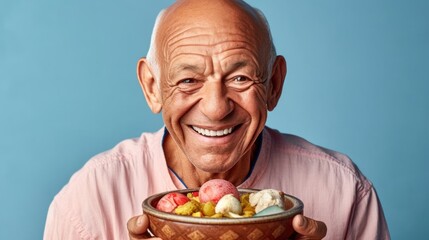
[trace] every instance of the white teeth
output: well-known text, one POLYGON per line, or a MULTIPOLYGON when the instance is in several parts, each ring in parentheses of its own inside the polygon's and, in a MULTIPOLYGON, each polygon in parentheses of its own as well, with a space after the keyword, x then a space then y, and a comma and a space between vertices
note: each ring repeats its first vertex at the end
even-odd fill
POLYGON ((214 131, 214 130, 203 129, 198 127, 192 126, 192 127, 194 130, 202 135, 207 136, 213 137, 214 136, 223 136, 231 133, 233 128, 229 128, 227 129, 214 131))

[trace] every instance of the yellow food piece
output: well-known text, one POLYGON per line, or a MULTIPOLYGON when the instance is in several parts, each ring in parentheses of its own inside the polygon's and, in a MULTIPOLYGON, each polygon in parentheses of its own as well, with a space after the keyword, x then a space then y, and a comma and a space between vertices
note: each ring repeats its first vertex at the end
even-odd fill
POLYGON ((255 212, 255 208, 250 205, 246 205, 242 207, 243 209, 243 211, 251 211, 255 212))
POLYGON ((194 200, 192 200, 184 204, 177 207, 173 212, 179 215, 191 216, 194 212, 198 212, 200 208, 200 204, 196 201, 194 200))
POLYGON ((199 197, 198 196, 194 196, 192 192, 188 192, 186 196, 191 200, 196 200, 194 201, 200 202, 199 197))
POLYGON ((220 213, 216 213, 213 215, 209 217, 213 218, 221 218, 224 216, 220 213))
POLYGON ((211 216, 215 214, 215 205, 214 203, 210 201, 211 202, 203 203, 202 205, 202 209, 201 207, 202 213, 206 216, 211 216))
MULTIPOLYGON (((240 196, 241 205, 243 210, 243 212, 248 212, 247 216, 248 214, 249 216, 250 212, 254 212, 252 213, 255 214, 255 210, 254 207, 252 207, 249 201, 249 193, 247 193, 240 196)), ((247 214, 242 214, 245 215, 247 214)))
POLYGON ((255 213, 255 211, 254 210, 248 211, 249 210, 244 210, 243 212, 243 216, 246 217, 252 217, 255 213))
POLYGON ((192 217, 203 217, 204 216, 202 212, 201 211, 197 211, 199 212, 192 213, 192 217))
POLYGON ((246 194, 242 194, 240 197, 240 202, 243 203, 249 203, 249 198, 250 194, 248 193, 244 193, 246 194))

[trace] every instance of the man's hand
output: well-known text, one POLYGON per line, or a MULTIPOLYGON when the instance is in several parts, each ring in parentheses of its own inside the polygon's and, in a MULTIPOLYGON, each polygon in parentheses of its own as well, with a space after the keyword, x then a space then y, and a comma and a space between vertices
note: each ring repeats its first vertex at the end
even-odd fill
POLYGON ((320 221, 318 221, 305 217, 304 216, 299 214, 295 216, 293 220, 292 225, 294 229, 297 233, 297 235, 295 239, 321 239, 326 236, 327 230, 326 224, 320 221))
POLYGON ((133 217, 128 221, 127 226, 130 240, 152 239, 155 240, 155 239, 162 240, 159 238, 151 237, 151 236, 147 230, 149 225, 149 220, 147 216, 148 215, 143 214, 143 215, 133 217))

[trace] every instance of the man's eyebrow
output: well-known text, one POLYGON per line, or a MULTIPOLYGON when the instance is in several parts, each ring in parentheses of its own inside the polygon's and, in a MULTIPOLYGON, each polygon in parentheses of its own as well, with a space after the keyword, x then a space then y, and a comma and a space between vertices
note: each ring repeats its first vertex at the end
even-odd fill
POLYGON ((237 69, 244 67, 248 65, 248 61, 239 61, 237 62, 236 62, 230 65, 232 66, 229 68, 234 70, 237 69))
POLYGON ((203 69, 199 66, 186 63, 182 63, 180 64, 175 66, 174 65, 172 69, 174 72, 187 70, 195 72, 198 72, 202 70, 203 69))
POLYGON ((183 71, 187 71, 195 73, 200 73, 204 71, 203 68, 203 67, 186 63, 182 63, 172 66, 171 71, 169 71, 169 78, 172 79, 176 77, 179 73, 183 71))
POLYGON ((238 60, 238 61, 228 64, 225 67, 225 72, 227 73, 231 73, 233 72, 249 66, 251 63, 251 61, 247 60, 238 60))

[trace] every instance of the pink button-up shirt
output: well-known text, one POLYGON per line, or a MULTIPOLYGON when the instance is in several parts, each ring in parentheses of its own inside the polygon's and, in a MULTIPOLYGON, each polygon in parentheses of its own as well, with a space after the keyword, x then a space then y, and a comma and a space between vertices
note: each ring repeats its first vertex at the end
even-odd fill
MULTIPOLYGON (((155 133, 143 133, 139 139, 125 140, 110 150, 95 156, 80 170, 73 175, 69 182, 56 196, 50 206, 45 227, 44 239, 128 239, 127 222, 131 217, 142 213, 141 203, 146 197, 159 192, 184 188, 179 179, 168 169, 162 147, 164 128, 155 133)), ((300 198, 304 203, 304 212, 306 216, 325 222, 328 228, 326 239, 390 239, 388 229, 381 206, 373 186, 362 174, 347 156, 314 145, 296 136, 284 134, 266 127, 263 132, 262 146, 251 175, 238 187, 243 188, 274 188, 300 198)))

